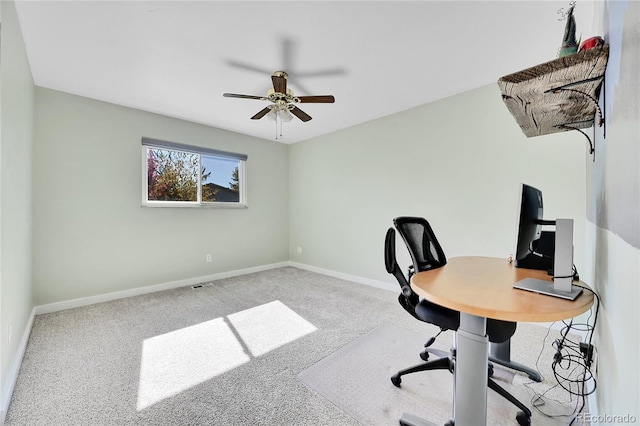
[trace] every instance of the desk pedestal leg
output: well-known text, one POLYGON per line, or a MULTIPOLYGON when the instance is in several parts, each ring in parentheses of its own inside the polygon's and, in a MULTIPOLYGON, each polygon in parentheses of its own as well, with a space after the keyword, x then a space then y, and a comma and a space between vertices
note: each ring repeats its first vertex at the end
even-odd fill
POLYGON ((401 418, 399 422, 400 426, 439 426, 434 423, 428 421, 420 417, 413 414, 408 413, 404 413, 401 418))
POLYGON ((486 334, 486 318, 460 312, 460 325, 456 335, 457 343, 455 367, 455 378, 454 419, 456 426, 474 426, 486 424, 486 414, 488 374, 488 340, 486 334))
POLYGON ((510 340, 500 343, 490 343, 490 350, 489 361, 506 367, 515 370, 520 371, 528 375, 529 378, 537 382, 541 382, 543 377, 534 369, 511 360, 510 357, 510 340))

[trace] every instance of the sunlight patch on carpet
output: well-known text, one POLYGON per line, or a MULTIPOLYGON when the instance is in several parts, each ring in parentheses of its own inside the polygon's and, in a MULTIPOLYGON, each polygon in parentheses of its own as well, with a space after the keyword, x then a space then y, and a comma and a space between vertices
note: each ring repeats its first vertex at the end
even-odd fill
POLYGON ((137 409, 142 410, 176 395, 228 371, 250 362, 252 357, 258 357, 317 330, 317 328, 279 301, 269 303, 205 322, 143 340, 140 370, 137 409))
POLYGON ((228 316, 230 322, 250 351, 253 356, 257 357, 317 330, 317 328, 279 301, 269 303, 245 310, 228 316))
POLYGON ((147 339, 143 343, 137 409, 141 410, 245 363, 249 362, 250 359, 223 318, 216 319, 147 339))

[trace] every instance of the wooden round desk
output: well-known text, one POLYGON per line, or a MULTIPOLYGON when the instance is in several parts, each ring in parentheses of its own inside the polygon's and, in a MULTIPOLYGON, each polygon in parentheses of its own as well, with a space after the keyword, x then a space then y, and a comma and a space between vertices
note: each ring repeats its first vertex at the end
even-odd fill
MULTIPOLYGON (((593 294, 589 291, 584 291, 575 302, 512 288, 513 284, 525 278, 535 278, 552 282, 546 271, 517 268, 505 259, 485 257, 457 257, 449 260, 445 267, 416 274, 412 279, 411 286, 416 293, 432 302, 455 310, 489 318, 511 321, 538 322, 551 322, 574 317, 587 311, 593 303, 593 294)), ((584 283, 580 282, 580 286, 587 287, 584 283)))
MULTIPOLYGON (((574 301, 567 300, 512 288, 513 284, 525 278, 533 278, 551 281, 546 271, 541 271, 517 268, 505 259, 485 257, 456 257, 448 260, 446 265, 437 269, 418 273, 411 278, 411 287, 417 294, 434 303, 460 312, 460 326, 456 334, 456 350, 454 419, 456 426, 461 426, 486 424, 486 408, 488 348, 486 333, 486 318, 490 318, 511 321, 548 322, 572 318, 590 309, 594 296, 590 291, 585 291, 574 301)), ((587 287, 584 283, 580 282, 580 286, 587 287)))

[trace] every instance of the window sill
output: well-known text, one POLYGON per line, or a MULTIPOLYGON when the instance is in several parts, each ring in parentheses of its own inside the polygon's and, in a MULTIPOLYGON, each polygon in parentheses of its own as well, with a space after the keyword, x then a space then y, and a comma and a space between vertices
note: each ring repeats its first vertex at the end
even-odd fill
POLYGON ((141 205, 141 207, 162 208, 193 208, 216 209, 247 209, 249 206, 245 203, 226 203, 222 202, 214 203, 201 203, 193 202, 195 203, 179 202, 146 202, 141 205))

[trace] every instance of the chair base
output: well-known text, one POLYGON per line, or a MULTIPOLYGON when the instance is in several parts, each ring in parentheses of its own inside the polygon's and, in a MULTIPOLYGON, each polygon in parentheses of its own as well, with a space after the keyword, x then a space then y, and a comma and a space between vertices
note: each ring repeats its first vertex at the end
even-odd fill
MULTIPOLYGON (((530 419, 532 413, 528 407, 527 407, 521 402, 494 381, 493 379, 489 378, 488 381, 488 387, 506 399, 522 411, 522 413, 526 417, 530 419)), ((517 417, 520 417, 521 413, 519 412, 517 417)))
POLYGON ((420 353, 421 360, 422 358, 424 362, 429 360, 429 356, 432 354, 439 358, 445 358, 451 356, 451 353, 446 351, 441 350, 428 347, 424 347, 426 348, 420 353))
POLYGON ((404 375, 422 371, 446 369, 453 373, 453 359, 449 357, 438 358, 438 359, 419 364, 405 369, 401 370, 391 377, 391 381, 396 387, 400 387, 401 381, 401 377, 404 375))
MULTIPOLYGON (((422 371, 447 369, 454 374, 455 358, 453 349, 449 356, 422 363, 405 369, 401 370, 391 377, 391 382, 397 387, 401 387, 402 377, 404 375, 422 371)), ((488 387, 521 410, 516 414, 516 420, 520 426, 529 426, 532 414, 531 410, 492 379, 488 377, 488 387)), ((400 426, 430 426, 434 424, 412 414, 404 413, 400 420, 400 426)), ((489 363, 489 375, 491 376, 493 366, 489 363)), ((449 421, 446 425, 453 426, 453 421, 449 421)), ((502 365, 500 360, 494 362, 496 362, 502 365)))

